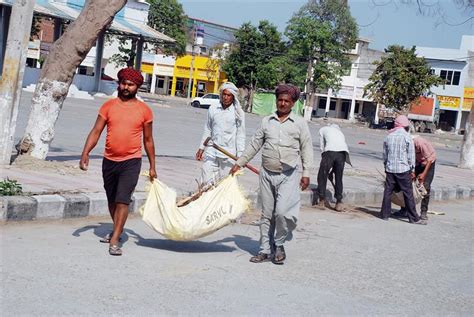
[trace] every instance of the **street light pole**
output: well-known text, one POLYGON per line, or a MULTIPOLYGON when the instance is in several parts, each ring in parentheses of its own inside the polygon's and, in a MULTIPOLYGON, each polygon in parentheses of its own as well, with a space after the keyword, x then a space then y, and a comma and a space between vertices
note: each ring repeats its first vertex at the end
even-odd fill
POLYGON ((193 72, 195 55, 194 51, 195 47, 196 31, 196 29, 194 23, 193 24, 193 29, 192 48, 192 58, 190 68, 190 74, 189 78, 188 87, 187 97, 188 99, 191 98, 192 89, 193 85, 193 72))

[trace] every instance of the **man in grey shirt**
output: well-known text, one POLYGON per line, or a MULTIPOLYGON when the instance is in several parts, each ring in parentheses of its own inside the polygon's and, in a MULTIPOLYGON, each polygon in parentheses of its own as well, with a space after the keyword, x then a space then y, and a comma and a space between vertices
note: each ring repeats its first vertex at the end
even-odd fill
POLYGON ((250 262, 259 263, 272 260, 276 264, 283 264, 286 258, 283 245, 285 241, 291 239, 292 232, 295 228, 300 207, 300 189, 305 190, 310 184, 310 169, 313 162, 313 152, 311 136, 306 121, 302 118, 292 114, 292 107, 299 98, 300 92, 297 87, 290 85, 279 85, 275 92, 277 100, 277 112, 264 118, 260 127, 256 132, 251 142, 231 170, 232 175, 250 161, 262 147, 262 169, 260 173, 260 192, 262 204, 262 211, 260 229, 260 251, 257 255, 250 258, 250 262), (302 176, 300 179, 297 166, 300 159, 302 163, 302 176), (273 249, 275 253, 272 258, 273 249))

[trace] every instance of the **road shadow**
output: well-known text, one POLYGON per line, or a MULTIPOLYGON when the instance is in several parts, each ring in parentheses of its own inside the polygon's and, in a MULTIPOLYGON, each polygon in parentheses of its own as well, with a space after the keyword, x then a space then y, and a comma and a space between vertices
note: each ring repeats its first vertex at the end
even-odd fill
POLYGON ((234 252, 237 248, 251 254, 257 253, 259 248, 259 242, 247 236, 235 235, 234 236, 211 242, 205 242, 197 240, 195 241, 176 241, 165 239, 140 239, 135 243, 140 246, 182 253, 202 253, 225 252, 234 252), (236 247, 223 244, 233 242, 236 247))
MULTIPOLYGON (((376 218, 381 218, 380 206, 359 206, 355 207, 351 207, 350 211, 355 212, 361 212, 376 218)), ((408 219, 403 217, 398 217, 393 214, 398 211, 398 209, 396 210, 392 208, 392 215, 389 217, 403 222, 408 222, 408 219)))
MULTIPOLYGON (((113 228, 112 223, 99 223, 95 225, 88 225, 77 229, 71 234, 76 237, 80 237, 83 232, 92 231, 95 236, 99 239, 103 238, 108 234, 112 232, 113 228)), ((123 244, 128 241, 130 237, 132 237, 138 240, 144 239, 137 233, 133 230, 125 228, 124 227, 124 231, 121 236, 121 243, 123 244)))
POLYGON ((140 239, 134 243, 139 246, 151 248, 170 251, 182 253, 203 253, 226 252, 233 252, 236 248, 229 246, 221 244, 221 241, 210 242, 196 241, 176 241, 164 239, 140 239))

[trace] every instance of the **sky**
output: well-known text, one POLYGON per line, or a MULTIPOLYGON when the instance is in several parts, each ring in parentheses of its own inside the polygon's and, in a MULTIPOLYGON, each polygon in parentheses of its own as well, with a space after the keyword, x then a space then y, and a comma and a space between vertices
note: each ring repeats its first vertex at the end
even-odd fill
MULTIPOLYGON (((416 46, 450 48, 459 48, 462 35, 474 35, 474 17, 465 23, 460 24, 473 16, 473 10, 469 13, 458 8, 452 0, 421 0, 428 6, 424 7, 428 14, 420 15, 416 5, 401 4, 401 0, 349 0, 351 11, 359 26, 359 36, 371 40, 370 47, 375 49, 382 50, 393 43, 407 47, 416 46), (444 15, 435 14, 439 8, 444 15)), ((238 28, 245 22, 250 22, 256 26, 260 20, 267 19, 278 27, 279 31, 283 32, 289 19, 306 1, 296 0, 178 0, 183 6, 184 11, 188 16, 238 28)))

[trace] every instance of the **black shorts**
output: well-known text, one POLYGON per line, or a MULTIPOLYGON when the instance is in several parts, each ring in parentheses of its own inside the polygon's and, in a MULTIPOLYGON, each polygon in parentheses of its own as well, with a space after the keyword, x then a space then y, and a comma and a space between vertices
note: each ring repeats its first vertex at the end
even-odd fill
POLYGON ((129 205, 131 201, 132 194, 137 184, 141 168, 141 158, 135 158, 117 162, 104 158, 102 164, 102 170, 104 185, 107 197, 108 203, 121 203, 129 205))

